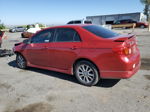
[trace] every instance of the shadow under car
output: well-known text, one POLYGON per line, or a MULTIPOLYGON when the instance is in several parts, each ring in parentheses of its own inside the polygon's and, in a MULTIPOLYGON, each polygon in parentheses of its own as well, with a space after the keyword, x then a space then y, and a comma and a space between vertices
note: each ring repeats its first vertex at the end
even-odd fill
MULTIPOLYGON (((50 76, 64 80, 69 81, 74 83, 79 84, 75 77, 72 75, 68 75, 66 74, 53 71, 42 69, 30 67, 26 70, 39 73, 50 76)), ((110 88, 116 85, 120 80, 121 79, 100 79, 99 83, 94 86, 106 88, 110 88)), ((7 64, 12 67, 17 68, 17 65, 15 60, 12 61, 7 64)))

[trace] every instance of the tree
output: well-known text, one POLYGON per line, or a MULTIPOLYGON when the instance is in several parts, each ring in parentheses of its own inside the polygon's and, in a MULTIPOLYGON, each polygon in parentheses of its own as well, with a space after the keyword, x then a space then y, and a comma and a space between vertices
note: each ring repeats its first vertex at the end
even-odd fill
POLYGON ((0 29, 5 29, 5 26, 2 22, 1 24, 1 19, 0 22, 0 29))
POLYGON ((140 0, 142 4, 146 5, 145 6, 144 11, 144 13, 147 17, 147 22, 149 20, 150 16, 150 0, 140 0))

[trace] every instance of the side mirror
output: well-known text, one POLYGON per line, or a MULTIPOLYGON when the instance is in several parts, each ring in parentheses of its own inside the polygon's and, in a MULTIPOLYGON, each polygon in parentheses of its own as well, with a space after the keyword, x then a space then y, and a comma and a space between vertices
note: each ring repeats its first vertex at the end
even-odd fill
POLYGON ((28 44, 30 44, 30 40, 28 39, 27 39, 23 41, 23 43, 28 44))

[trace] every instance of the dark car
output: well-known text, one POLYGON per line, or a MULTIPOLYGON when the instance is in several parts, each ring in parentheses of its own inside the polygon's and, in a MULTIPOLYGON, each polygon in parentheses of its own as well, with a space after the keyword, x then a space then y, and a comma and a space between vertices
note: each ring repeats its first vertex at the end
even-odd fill
POLYGON ((33 67, 61 72, 69 74, 75 75, 77 79, 80 83, 85 85, 90 86, 94 85, 98 83, 100 78, 111 78, 116 79, 129 78, 135 74, 139 70, 140 64, 140 53, 137 47, 136 38, 134 35, 121 35, 109 30, 99 26, 93 25, 71 25, 57 26, 44 29, 40 31, 35 34, 30 38, 21 43, 16 44, 13 49, 16 54, 16 63, 19 68, 24 69, 27 67, 33 67))
POLYGON ((122 23, 122 25, 134 23, 136 24, 136 27, 145 28, 149 27, 148 26, 148 24, 144 22, 138 22, 131 19, 125 19, 121 20, 117 20, 113 25, 121 25, 122 23))
POLYGON ((20 26, 18 27, 14 27, 9 30, 9 32, 23 32, 27 29, 25 28, 20 26))
POLYGON ((70 21, 66 24, 92 24, 92 21, 88 20, 73 20, 71 21, 70 21))

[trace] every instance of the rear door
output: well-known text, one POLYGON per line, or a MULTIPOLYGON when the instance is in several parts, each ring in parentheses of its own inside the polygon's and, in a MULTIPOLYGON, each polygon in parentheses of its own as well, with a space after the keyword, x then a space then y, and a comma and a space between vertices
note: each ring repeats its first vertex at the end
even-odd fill
POLYGON ((50 30, 45 30, 38 33, 34 36, 31 39, 31 44, 29 44, 26 48, 26 56, 29 62, 32 64, 40 66, 50 66, 51 63, 49 62, 53 61, 53 52, 52 54, 51 50, 52 52, 51 47, 53 45, 52 41, 53 42, 54 31, 56 30, 52 29, 48 29, 50 30))
POLYGON ((69 69, 72 65, 75 60, 80 52, 81 44, 81 40, 79 35, 74 29, 68 28, 59 28, 56 30, 55 41, 55 45, 53 49, 54 49, 55 63, 54 62, 53 67, 60 69, 69 69))

